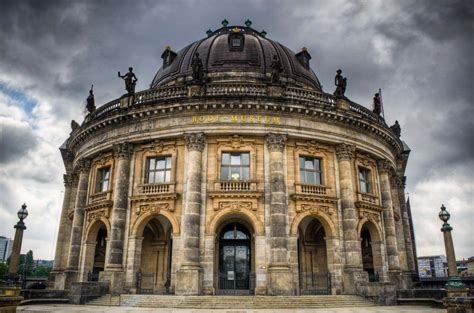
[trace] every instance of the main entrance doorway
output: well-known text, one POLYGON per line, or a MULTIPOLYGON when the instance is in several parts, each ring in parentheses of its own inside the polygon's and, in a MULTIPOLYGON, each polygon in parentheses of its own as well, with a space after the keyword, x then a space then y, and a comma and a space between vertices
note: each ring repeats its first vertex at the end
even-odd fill
POLYGON ((251 238, 250 233, 244 225, 236 222, 233 222, 226 225, 221 231, 219 239, 219 260, 218 283, 217 294, 250 294, 254 288, 254 278, 251 272, 251 238))

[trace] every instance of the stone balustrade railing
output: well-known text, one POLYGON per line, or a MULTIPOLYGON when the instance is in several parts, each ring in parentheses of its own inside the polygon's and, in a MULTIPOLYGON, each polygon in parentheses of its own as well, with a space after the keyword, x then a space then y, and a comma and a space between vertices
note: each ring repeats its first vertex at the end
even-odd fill
POLYGON ((232 181, 220 181, 215 183, 215 190, 220 191, 238 192, 243 191, 256 191, 257 186, 256 182, 246 181, 230 180, 232 181))
POLYGON ((111 195, 112 193, 110 189, 109 191, 107 191, 91 194, 89 197, 89 202, 90 204, 95 203, 102 201, 111 200, 111 195))
POLYGON ((327 190, 330 189, 326 186, 322 185, 301 184, 300 184, 295 184, 296 189, 296 193, 299 194, 319 195, 327 195, 327 190))
MULTIPOLYGON (((270 97, 268 91, 268 86, 264 84, 248 83, 209 83, 202 87, 204 92, 198 93, 202 96, 212 97, 235 96, 270 97)), ((155 104, 160 101, 184 99, 191 97, 185 84, 180 86, 168 86, 137 92, 134 96, 132 106, 139 106, 149 104, 155 104)), ((332 108, 336 108, 336 99, 333 95, 313 90, 293 87, 282 87, 281 97, 288 100, 305 102, 309 104, 322 107, 323 109, 328 107, 332 108)), ((120 99, 116 99, 100 107, 92 113, 86 116, 85 123, 121 110, 120 99)), ((386 126, 385 122, 382 117, 378 116, 368 109, 356 103, 350 102, 349 106, 349 110, 361 116, 361 117, 386 126)))
POLYGON ((379 198, 376 196, 371 194, 363 193, 358 193, 358 201, 362 202, 371 203, 369 204, 379 205, 379 198))
POLYGON ((174 183, 160 183, 156 184, 147 184, 139 185, 138 192, 140 194, 157 194, 174 193, 174 183))

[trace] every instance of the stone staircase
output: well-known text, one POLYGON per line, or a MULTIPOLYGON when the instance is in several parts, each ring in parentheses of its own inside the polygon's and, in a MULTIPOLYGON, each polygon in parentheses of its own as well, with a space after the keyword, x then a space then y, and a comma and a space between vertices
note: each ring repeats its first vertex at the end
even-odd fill
POLYGON ((374 303, 362 297, 353 295, 336 295, 314 296, 175 296, 153 295, 131 295, 130 294, 117 296, 106 295, 88 302, 87 305, 115 306, 134 307, 157 308, 182 308, 227 309, 271 309, 280 308, 284 309, 301 308, 325 308, 348 307, 362 307, 375 306, 374 303))

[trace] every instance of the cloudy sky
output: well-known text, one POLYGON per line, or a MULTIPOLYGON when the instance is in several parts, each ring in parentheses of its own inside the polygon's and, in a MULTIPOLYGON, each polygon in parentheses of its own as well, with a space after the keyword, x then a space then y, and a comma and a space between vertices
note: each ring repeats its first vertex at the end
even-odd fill
POLYGON ((332 92, 335 70, 340 67, 348 78, 347 97, 368 107, 375 91, 382 87, 387 122, 400 121, 403 137, 412 150, 407 171, 407 190, 411 200, 419 255, 445 254, 437 215, 443 202, 452 214, 453 235, 458 258, 474 256, 473 178, 474 174, 474 133, 473 84, 470 76, 474 73, 472 58, 474 25, 474 9, 471 1, 335 1, 225 1, 221 0, 205 1, 34 1, 0 0, 3 14, 0 20, 0 235, 13 237, 17 211, 24 201, 30 210, 22 252, 33 249, 36 258, 53 259, 63 191, 62 175, 64 171, 58 148, 69 135, 71 119, 82 122, 84 105, 90 85, 94 84, 96 103, 103 104, 123 94, 123 82, 117 78, 117 71, 125 72, 132 65, 138 77, 137 90, 147 89, 161 62, 160 56, 165 46, 170 44, 175 51, 205 35, 205 30, 219 28, 223 19, 241 25, 249 17, 257 30, 265 29, 269 37, 298 52, 304 45, 312 55, 311 65, 321 81, 326 92, 332 92))

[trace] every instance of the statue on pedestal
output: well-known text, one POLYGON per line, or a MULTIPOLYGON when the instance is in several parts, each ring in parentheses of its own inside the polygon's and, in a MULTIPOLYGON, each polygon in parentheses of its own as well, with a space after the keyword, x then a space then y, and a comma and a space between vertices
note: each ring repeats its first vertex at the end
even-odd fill
POLYGON ((275 56, 274 54, 273 59, 271 66, 272 71, 271 74, 271 82, 274 83, 279 83, 280 81, 280 75, 283 70, 281 62, 276 54, 275 56))
POLYGON ((373 113, 374 113, 379 116, 381 113, 381 99, 379 93, 377 93, 374 95, 373 102, 373 113))
POLYGON ((91 85, 91 88, 89 92, 89 97, 88 95, 86 102, 87 100, 86 108, 90 114, 91 113, 96 109, 94 96, 93 91, 93 85, 91 85))
POLYGON ((345 97, 344 95, 346 90, 347 84, 347 78, 343 77, 342 74, 342 70, 340 69, 338 69, 336 73, 335 80, 336 89, 334 93, 335 96, 338 97, 345 97))
POLYGON ((129 67, 129 71, 127 74, 121 75, 119 71, 118 73, 118 77, 122 78, 125 82, 125 87, 127 91, 129 96, 133 94, 134 96, 136 83, 138 79, 137 78, 133 72, 133 68, 131 67, 129 67))
POLYGON ((395 125, 390 126, 390 128, 397 136, 398 137, 402 136, 401 135, 401 128, 399 122, 396 120, 394 124, 395 125))
POLYGON ((193 57, 191 64, 192 70, 193 74, 192 72, 193 81, 198 82, 203 82, 204 76, 204 69, 203 64, 198 52, 196 52, 193 57))

